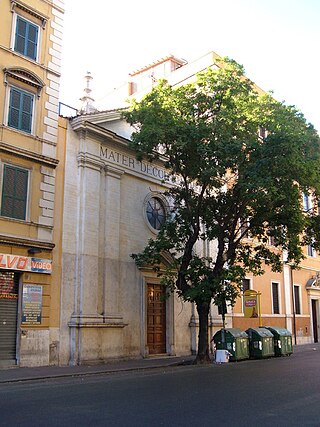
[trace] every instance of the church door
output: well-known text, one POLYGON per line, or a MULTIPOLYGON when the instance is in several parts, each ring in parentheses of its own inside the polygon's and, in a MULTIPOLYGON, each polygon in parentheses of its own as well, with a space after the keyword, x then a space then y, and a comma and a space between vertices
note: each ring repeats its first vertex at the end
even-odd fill
POLYGON ((165 294, 163 286, 156 284, 148 284, 147 287, 147 345, 149 349, 149 354, 161 354, 166 353, 166 305, 165 294))

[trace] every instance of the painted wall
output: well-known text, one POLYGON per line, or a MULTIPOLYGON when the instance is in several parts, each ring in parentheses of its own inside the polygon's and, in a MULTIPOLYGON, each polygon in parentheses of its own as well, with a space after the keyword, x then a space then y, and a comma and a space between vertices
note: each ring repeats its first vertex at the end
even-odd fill
POLYGON ((53 260, 53 273, 49 275, 38 273, 22 273, 20 279, 20 288, 25 284, 36 284, 42 286, 42 318, 41 325, 34 326, 26 325, 20 328, 21 300, 19 300, 18 337, 18 350, 17 359, 20 366, 50 365, 58 363, 55 347, 58 333, 60 304, 60 265, 59 213, 62 207, 56 200, 60 193, 56 193, 56 186, 61 184, 60 172, 57 149, 58 139, 58 105, 63 19, 63 0, 31 0, 27 2, 4 0, 1 4, 0 27, 0 65, 2 76, 0 87, 0 116, 1 120, 0 131, 0 164, 1 176, 4 163, 27 169, 30 177, 29 184, 27 216, 25 220, 11 219, 0 215, 0 252, 16 255, 30 256, 28 252, 29 248, 37 248, 36 257, 53 260), (8 126, 8 113, 9 89, 13 86, 34 95, 33 123, 31 133, 27 133, 8 126), (14 51, 15 30, 15 23, 18 16, 39 27, 38 49, 36 61, 14 51))

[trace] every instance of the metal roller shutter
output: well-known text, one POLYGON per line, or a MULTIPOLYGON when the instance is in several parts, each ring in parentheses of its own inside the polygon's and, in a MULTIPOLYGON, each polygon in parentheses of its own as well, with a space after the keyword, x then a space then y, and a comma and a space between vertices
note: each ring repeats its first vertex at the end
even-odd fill
POLYGON ((15 363, 16 359, 16 344, 17 326, 18 304, 19 275, 12 272, 4 271, 0 271, 0 363, 3 364, 7 363, 10 364, 15 363))

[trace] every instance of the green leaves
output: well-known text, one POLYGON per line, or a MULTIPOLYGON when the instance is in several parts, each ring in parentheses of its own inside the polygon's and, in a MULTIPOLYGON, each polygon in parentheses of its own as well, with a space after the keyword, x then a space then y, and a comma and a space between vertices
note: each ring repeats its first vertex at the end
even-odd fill
POLYGON ((175 288, 183 299, 196 302, 227 299, 234 303, 237 293, 237 285, 248 271, 261 275, 265 264, 270 265, 274 271, 280 271, 282 266, 281 251, 286 249, 290 261, 298 264, 303 256, 303 245, 311 241, 316 248, 320 248, 320 223, 315 211, 306 215, 303 211, 301 200, 302 192, 306 190, 318 198, 320 187, 320 148, 319 137, 313 127, 305 122, 303 115, 293 107, 276 101, 269 94, 265 94, 244 76, 244 68, 234 61, 226 58, 220 62, 218 67, 200 73, 194 83, 174 88, 164 80, 139 102, 133 102, 130 107, 123 115, 134 128, 131 145, 139 159, 145 158, 150 161, 161 158, 172 177, 179 177, 174 187, 168 189, 167 194, 174 202, 174 216, 164 226, 155 240, 150 240, 144 251, 134 257, 138 265, 147 264, 153 267, 171 289, 175 288), (267 129, 265 135, 259 135, 259 128, 267 129), (165 265, 162 255, 167 253, 165 265), (274 244, 269 246, 271 236, 274 244), (244 233, 243 224, 247 227, 244 233))

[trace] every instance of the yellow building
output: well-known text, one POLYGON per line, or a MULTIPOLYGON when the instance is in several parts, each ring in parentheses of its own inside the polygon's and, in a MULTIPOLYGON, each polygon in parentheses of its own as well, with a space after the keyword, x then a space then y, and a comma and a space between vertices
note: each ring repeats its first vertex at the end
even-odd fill
POLYGON ((61 192, 57 193, 56 189, 59 185, 59 169, 57 157, 58 113, 58 103, 63 16, 63 1, 57 0, 3 0, 1 4, 0 25, 0 62, 2 77, 0 87, 0 245, 0 366, 14 365, 27 366, 57 364, 60 291, 60 264, 59 229, 53 225, 59 224, 59 209, 55 209, 55 204, 60 208, 61 192))
POLYGON ((229 322, 234 327, 244 330, 260 326, 274 326, 288 329, 293 335, 293 340, 295 344, 303 344, 311 342, 318 342, 319 338, 319 324, 320 284, 319 278, 320 262, 319 255, 310 247, 305 247, 305 258, 302 262, 299 269, 293 269, 285 261, 285 253, 284 256, 283 269, 282 273, 278 273, 272 272, 268 266, 265 266, 265 274, 255 277, 249 274, 243 281, 243 291, 252 290, 260 294, 260 317, 250 317, 246 318, 244 314, 245 309, 244 297, 239 298, 233 310, 229 310, 229 322))

